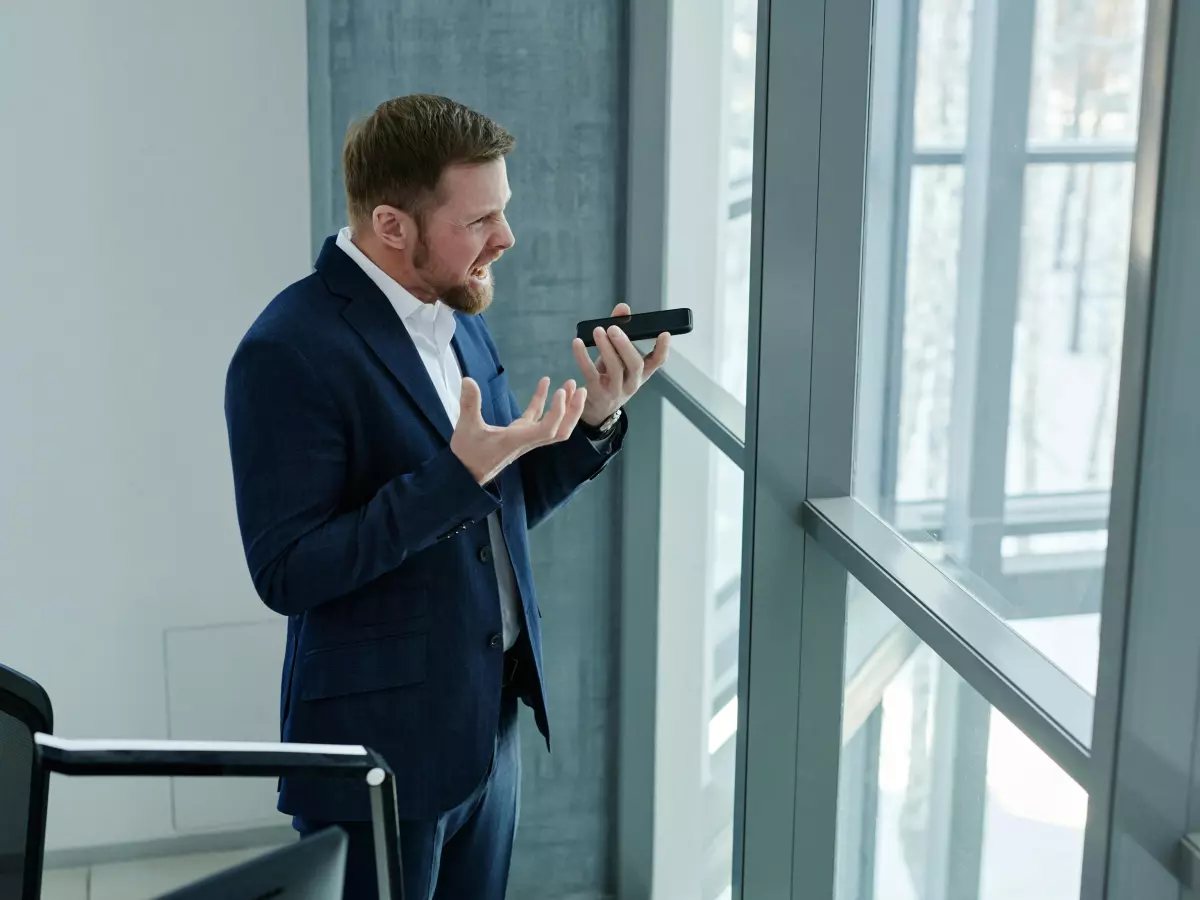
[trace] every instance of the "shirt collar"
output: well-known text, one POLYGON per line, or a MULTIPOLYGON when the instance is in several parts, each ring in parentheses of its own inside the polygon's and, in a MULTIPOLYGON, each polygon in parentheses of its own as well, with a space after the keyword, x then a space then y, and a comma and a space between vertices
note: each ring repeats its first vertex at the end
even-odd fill
POLYGON ((336 240, 337 246, 353 260, 382 291, 408 329, 422 333, 440 345, 448 345, 454 334, 454 320, 452 310, 439 300, 431 304, 420 301, 372 262, 352 240, 352 231, 348 226, 339 230, 336 240))

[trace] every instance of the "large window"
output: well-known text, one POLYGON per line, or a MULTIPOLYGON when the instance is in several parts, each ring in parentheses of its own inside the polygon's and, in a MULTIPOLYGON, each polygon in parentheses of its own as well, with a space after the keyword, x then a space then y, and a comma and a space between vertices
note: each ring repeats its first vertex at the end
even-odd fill
MULTIPOLYGON (((744 431, 751 273, 751 232, 754 155, 757 0, 667 1, 635 7, 634 33, 639 41, 657 33, 664 44, 650 45, 647 66, 669 61, 662 71, 666 109, 647 117, 664 125, 665 185, 658 185, 662 204, 647 214, 663 218, 662 244, 652 248, 632 237, 633 269, 653 271, 656 275, 631 287, 631 296, 657 292, 660 306, 692 308, 696 330, 676 340, 670 365, 655 381, 661 396, 638 396, 626 455, 625 560, 644 561, 645 571, 628 572, 623 629, 652 628, 656 640, 640 644, 634 632, 625 639, 653 660, 653 702, 626 692, 623 732, 649 739, 624 757, 630 766, 653 766, 638 783, 647 787, 624 800, 627 854, 646 852, 647 869, 624 873, 621 893, 708 900, 730 900, 735 889, 735 838, 742 608, 743 490, 741 447, 744 431), (648 515, 648 490, 657 496, 657 514, 648 515), (652 598, 652 609, 632 598, 632 593, 652 598)), ((634 211, 648 208, 645 191, 629 198, 634 211)), ((633 159, 652 161, 639 145, 633 159)))
POLYGON ((624 468, 619 896, 632 898, 926 900, 1178 900, 1182 884, 1200 888, 1200 604, 1195 603, 1200 405, 1196 405, 1200 210, 1200 6, 1175 0, 749 0, 633 0, 630 293, 696 310, 696 330, 635 405, 624 468))
POLYGON ((1124 315, 1145 13, 1145 0, 1045 0, 976 7, 970 0, 878 0, 876 14, 901 25, 895 32, 878 32, 870 127, 872 146, 891 163, 867 171, 867 240, 862 353, 882 353, 887 363, 860 384, 860 415, 876 419, 859 432, 855 496, 885 517, 922 551, 975 587, 977 595, 1089 691, 1095 689, 1101 580, 1105 556, 1124 315))

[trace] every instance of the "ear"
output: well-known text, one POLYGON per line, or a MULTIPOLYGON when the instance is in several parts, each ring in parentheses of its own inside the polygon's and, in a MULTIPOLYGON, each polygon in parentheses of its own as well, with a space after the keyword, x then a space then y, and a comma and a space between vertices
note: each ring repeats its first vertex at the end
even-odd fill
POLYGON ((415 246, 418 235, 415 220, 407 213, 394 207, 381 205, 375 208, 372 214, 372 229, 377 238, 386 246, 392 249, 402 251, 415 246))

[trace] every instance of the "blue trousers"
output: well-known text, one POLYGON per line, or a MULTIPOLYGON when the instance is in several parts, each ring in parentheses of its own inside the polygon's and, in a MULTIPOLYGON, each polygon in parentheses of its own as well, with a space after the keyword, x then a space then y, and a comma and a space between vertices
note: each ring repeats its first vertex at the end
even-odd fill
MULTIPOLYGON (((514 839, 518 821, 521 769, 516 697, 505 691, 492 768, 472 794, 458 806, 431 820, 399 821, 403 876, 406 900, 504 900, 514 839)), ((344 900, 378 900, 372 825, 368 822, 328 823, 294 817, 293 826, 304 836, 336 824, 346 831, 349 841, 344 894, 344 900)))

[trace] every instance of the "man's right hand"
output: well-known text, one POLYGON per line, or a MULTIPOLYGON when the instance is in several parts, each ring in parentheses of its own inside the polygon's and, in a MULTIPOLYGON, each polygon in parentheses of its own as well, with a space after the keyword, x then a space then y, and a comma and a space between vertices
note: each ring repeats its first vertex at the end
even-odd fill
POLYGON ((481 411, 482 399, 480 388, 474 380, 464 377, 462 383, 459 420, 452 436, 450 448, 481 485, 491 482, 506 467, 531 450, 544 445, 564 441, 570 437, 582 414, 587 394, 586 388, 578 388, 572 379, 554 393, 549 410, 545 410, 550 382, 549 378, 542 378, 532 400, 522 416, 505 427, 491 426, 484 421, 481 411))

